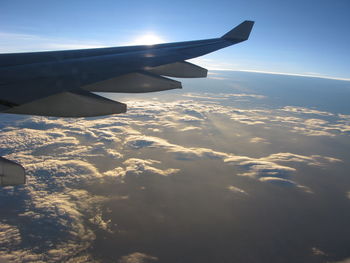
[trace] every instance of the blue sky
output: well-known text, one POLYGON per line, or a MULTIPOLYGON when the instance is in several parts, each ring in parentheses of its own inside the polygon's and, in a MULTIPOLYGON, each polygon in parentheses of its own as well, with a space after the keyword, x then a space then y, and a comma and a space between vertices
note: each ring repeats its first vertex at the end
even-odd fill
POLYGON ((215 68, 328 76, 350 79, 350 36, 348 32, 350 24, 350 0, 292 1, 259 1, 255 0, 237 1, 185 1, 181 0, 173 1, 68 1, 32 1, 2 0, 0 4, 0 53, 12 52, 82 48, 131 44, 145 34, 152 34, 167 42, 210 38, 220 36, 245 19, 257 21, 250 40, 240 44, 203 57, 196 62, 211 68, 215 68))

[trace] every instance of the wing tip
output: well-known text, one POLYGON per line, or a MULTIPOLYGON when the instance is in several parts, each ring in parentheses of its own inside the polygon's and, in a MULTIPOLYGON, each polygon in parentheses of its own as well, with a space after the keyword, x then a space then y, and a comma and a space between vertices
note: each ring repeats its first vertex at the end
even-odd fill
POLYGON ((235 40, 244 41, 248 39, 255 22, 250 20, 246 20, 240 24, 225 34, 220 38, 222 38, 226 40, 235 40))

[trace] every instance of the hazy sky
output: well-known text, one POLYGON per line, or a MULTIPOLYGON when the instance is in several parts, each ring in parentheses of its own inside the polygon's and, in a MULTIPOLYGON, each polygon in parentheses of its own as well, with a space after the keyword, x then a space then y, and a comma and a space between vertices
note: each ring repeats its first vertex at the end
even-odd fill
POLYGON ((350 78, 349 46, 350 38, 348 31, 350 23, 350 4, 349 0, 291 1, 260 1, 256 0, 240 1, 186 1, 182 0, 172 1, 63 1, 36 1, 2 0, 0 4, 0 53, 12 52, 63 49, 82 48, 140 43, 144 35, 152 35, 157 41, 177 41, 210 38, 220 36, 245 19, 257 21, 249 41, 204 57, 200 63, 211 68, 215 68, 264 71, 331 76, 341 78, 350 78))

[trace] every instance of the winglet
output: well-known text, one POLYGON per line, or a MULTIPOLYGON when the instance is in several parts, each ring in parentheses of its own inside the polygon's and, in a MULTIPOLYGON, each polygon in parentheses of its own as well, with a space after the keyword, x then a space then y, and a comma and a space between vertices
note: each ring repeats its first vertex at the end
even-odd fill
POLYGON ((253 27, 254 23, 254 21, 250 21, 246 20, 221 37, 222 38, 228 40, 232 40, 236 41, 238 40, 239 42, 244 41, 248 39, 251 31, 253 27))

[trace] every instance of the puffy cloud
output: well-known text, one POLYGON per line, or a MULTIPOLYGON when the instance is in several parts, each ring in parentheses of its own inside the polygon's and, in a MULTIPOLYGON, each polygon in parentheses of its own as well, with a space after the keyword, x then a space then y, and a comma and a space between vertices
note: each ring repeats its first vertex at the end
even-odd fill
POLYGON ((21 238, 19 230, 16 226, 14 226, 0 222, 0 247, 12 246, 16 246, 20 244, 21 242, 21 238))
MULTIPOLYGON (((0 255, 11 262, 62 262, 69 258, 73 258, 87 249, 95 237, 94 233, 85 225, 82 211, 91 210, 93 197, 83 190, 68 190, 61 193, 51 193, 44 190, 34 190, 33 187, 28 187, 28 193, 31 198, 23 213, 18 215, 19 222, 24 220, 26 224, 25 228, 21 234, 17 228, 3 225, 0 230, 1 235, 11 244, 2 243, 2 249, 0 249, 0 255), (29 239, 34 243, 40 242, 42 247, 47 248, 43 252, 32 250, 29 243, 24 244, 20 243, 22 234, 28 242, 29 239), (45 225, 45 231, 41 228, 45 225)), ((17 219, 11 218, 12 221, 17 219)))
POLYGON ((110 177, 121 177, 125 176, 126 172, 123 167, 117 167, 111 170, 106 171, 108 172, 104 172, 104 175, 110 177))
POLYGON ((36 150, 40 147, 49 145, 55 143, 66 145, 75 145, 79 142, 74 138, 65 136, 65 134, 61 131, 56 130, 52 130, 46 131, 48 130, 26 129, 19 130, 13 130, 2 132, 0 135, 0 145, 1 149, 6 149, 6 151, 21 151, 35 148, 36 150))
POLYGON ((92 224, 96 225, 101 229, 112 234, 114 233, 112 229, 112 222, 109 218, 109 220, 104 220, 101 211, 97 211, 94 216, 89 219, 89 220, 92 224))

